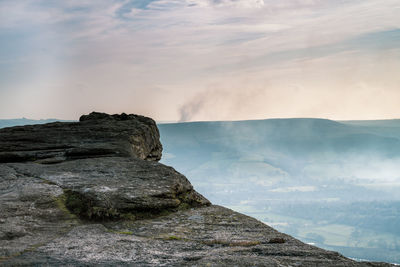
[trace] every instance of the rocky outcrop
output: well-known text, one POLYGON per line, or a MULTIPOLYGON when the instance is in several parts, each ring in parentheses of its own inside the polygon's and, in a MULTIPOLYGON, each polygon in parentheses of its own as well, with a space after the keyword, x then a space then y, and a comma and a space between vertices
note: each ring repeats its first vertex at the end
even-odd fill
POLYGON ((353 261, 333 252, 323 250, 303 243, 287 235, 281 233, 254 219, 219 206, 211 205, 208 200, 195 191, 187 179, 172 168, 159 163, 162 147, 160 143, 158 130, 153 120, 137 115, 110 115, 102 113, 92 113, 81 118, 79 123, 53 123, 42 125, 15 127, 0 130, 0 265, 40 265, 52 266, 65 265, 76 266, 99 265, 109 266, 122 265, 147 266, 390 266, 383 263, 362 263, 353 261))
POLYGON ((80 122, 62 123, 58 122, 41 125, 23 126, 2 129, 0 143, 0 163, 15 162, 26 162, 30 161, 47 164, 56 163, 68 160, 84 158, 92 158, 116 156, 121 157, 136 157, 141 159, 158 161, 161 158, 162 146, 159 140, 159 132, 155 123, 152 119, 141 116, 124 114, 118 115, 110 115, 102 113, 93 112, 80 118, 80 122))

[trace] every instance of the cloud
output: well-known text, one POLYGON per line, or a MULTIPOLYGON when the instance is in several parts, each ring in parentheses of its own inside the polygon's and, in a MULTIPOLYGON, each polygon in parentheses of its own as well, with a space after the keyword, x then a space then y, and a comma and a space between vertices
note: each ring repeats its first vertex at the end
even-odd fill
MULTIPOLYGON (((340 68, 348 68, 339 59, 344 60, 343 54, 348 55, 352 66, 363 72, 370 67, 357 65, 357 61, 365 63, 391 53, 397 58, 396 46, 398 39, 396 29, 400 28, 399 20, 400 4, 397 0, 378 1, 290 0, 283 1, 261 0, 194 0, 180 1, 172 0, 140 1, 136 0, 62 1, 35 0, 19 1, 4 0, 0 2, 0 35, 6 38, 1 44, 0 61, 0 75, 9 77, 0 81, 2 93, 0 113, 4 116, 50 116, 77 117, 77 110, 83 110, 85 105, 102 107, 106 111, 120 108, 128 112, 147 110, 152 103, 131 99, 135 106, 127 104, 126 97, 140 96, 149 99, 156 98, 158 105, 152 115, 162 120, 187 119, 183 113, 202 114, 203 119, 213 119, 213 111, 218 109, 220 114, 235 114, 241 118, 270 115, 271 107, 275 107, 273 114, 288 116, 304 115, 304 105, 294 102, 288 84, 294 84, 300 88, 306 88, 309 96, 318 96, 322 86, 329 89, 328 95, 333 96, 333 85, 344 86, 338 81, 323 84, 323 77, 316 77, 323 67, 339 80, 340 68), (54 96, 54 89, 35 89, 42 84, 51 84, 50 88, 59 88, 60 95, 66 95, 75 84, 86 84, 88 93, 86 98, 60 113, 39 100, 54 96), (22 114, 6 104, 13 98, 24 105, 16 96, 16 92, 41 91, 37 98, 37 103, 28 114, 22 114), (248 105, 255 108, 242 109, 242 114, 231 112, 244 90, 257 94, 249 98, 248 105), (279 108, 268 100, 272 93, 288 97, 282 102, 293 106, 279 108), (152 88, 164 88, 159 96, 150 95, 152 88), (211 93, 220 99, 218 103, 210 98, 201 97, 211 93), (113 102, 100 96, 114 94, 113 102), (253 88, 264 88, 262 97, 257 96, 259 90, 253 88), (269 102, 263 106, 260 99, 269 102), (298 77, 303 70, 305 77, 298 77), (291 112, 281 112, 285 108, 291 112)), ((394 69, 389 69, 384 77, 388 82, 387 91, 397 84, 394 69)), ((364 83, 371 88, 367 76, 360 77, 354 84, 364 83)), ((323 95, 316 104, 322 108, 326 103, 323 95)), ((322 115, 331 114, 335 117, 335 111, 322 110, 322 115)), ((382 71, 377 71, 376 80, 383 80, 382 71)), ((384 67, 380 61, 376 66, 384 67)), ((353 117, 359 110, 351 112, 353 117)), ((398 67, 394 62, 390 67, 398 67)))
POLYGON ((285 193, 298 192, 312 192, 317 191, 317 187, 313 186, 298 186, 294 187, 286 187, 278 188, 270 190, 268 191, 273 192, 285 193))

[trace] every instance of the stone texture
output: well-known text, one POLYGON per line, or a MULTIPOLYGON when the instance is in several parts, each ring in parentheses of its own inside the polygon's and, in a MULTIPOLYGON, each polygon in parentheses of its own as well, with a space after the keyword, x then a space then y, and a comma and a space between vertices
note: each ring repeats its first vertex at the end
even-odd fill
POLYGON ((102 113, 93 112, 80 118, 80 122, 62 123, 58 122, 41 125, 23 126, 0 129, 0 162, 24 162, 31 161, 48 164, 61 162, 65 160, 94 157, 118 156, 125 157, 130 156, 148 160, 158 160, 161 158, 162 146, 159 140, 159 132, 155 123, 152 119, 136 115, 110 115, 102 113))
POLYGON ((187 179, 172 168, 158 163, 134 158, 107 157, 103 158, 93 158, 68 161, 57 164, 15 163, 4 164, 4 166, 11 168, 19 175, 28 179, 36 178, 47 184, 55 185, 62 189, 64 194, 67 208, 80 217, 87 219, 113 219, 128 215, 132 218, 137 214, 145 216, 159 213, 183 207, 209 205, 208 201, 195 191, 187 179))
POLYGON ((16 127, 0 130, 0 247, 0 264, 6 266, 90 266, 94 265, 111 266, 119 265, 136 266, 391 266, 384 263, 355 262, 336 253, 310 246, 275 230, 252 218, 219 206, 211 205, 209 201, 195 191, 187 179, 172 168, 156 162, 161 156, 162 149, 157 128, 153 120, 137 115, 110 115, 102 113, 92 113, 82 117, 78 123, 53 123, 45 125, 16 127))

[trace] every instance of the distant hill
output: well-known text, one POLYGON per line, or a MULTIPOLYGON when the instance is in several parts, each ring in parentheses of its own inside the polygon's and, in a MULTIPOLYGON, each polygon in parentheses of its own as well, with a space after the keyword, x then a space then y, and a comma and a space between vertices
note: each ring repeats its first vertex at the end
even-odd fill
POLYGON ((329 160, 339 155, 344 156, 358 155, 382 157, 395 157, 400 156, 400 121, 386 121, 379 126, 362 125, 362 122, 339 122, 321 119, 271 119, 267 120, 227 122, 203 122, 159 124, 161 135, 165 150, 169 155, 165 161, 169 164, 189 170, 195 168, 203 161, 207 161, 217 154, 224 154, 226 158, 259 158, 261 161, 280 166, 298 162, 329 160), (186 159, 172 157, 179 154, 189 155, 186 159), (192 162, 191 154, 196 154, 196 162, 192 162))
POLYGON ((400 124, 400 120, 370 121, 336 121, 320 119, 270 119, 266 120, 223 122, 201 122, 158 124, 164 149, 162 163, 173 166, 188 177, 198 191, 215 203, 226 206, 259 219, 306 242, 313 243, 325 248, 339 251, 349 257, 379 261, 400 262, 400 229, 400 124))
POLYGON ((15 126, 29 125, 38 124, 43 124, 58 121, 63 121, 65 122, 67 120, 50 119, 46 119, 36 120, 24 118, 19 118, 21 119, 0 119, 0 128, 10 127, 15 126))
POLYGON ((392 119, 388 120, 358 120, 342 121, 338 121, 345 124, 363 126, 374 126, 383 127, 400 127, 400 119, 392 119))

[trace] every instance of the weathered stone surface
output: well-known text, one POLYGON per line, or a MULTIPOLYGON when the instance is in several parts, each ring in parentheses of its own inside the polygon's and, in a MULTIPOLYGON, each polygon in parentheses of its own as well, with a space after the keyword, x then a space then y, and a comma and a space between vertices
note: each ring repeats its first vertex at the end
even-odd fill
POLYGON ((83 266, 92 265, 113 266, 117 265, 150 266, 390 266, 389 264, 377 263, 355 262, 344 257, 335 252, 326 251, 303 243, 289 236, 282 234, 254 219, 218 206, 211 206, 179 211, 165 216, 150 219, 133 221, 128 220, 113 222, 105 222, 97 224, 82 224, 75 227, 69 232, 54 239, 33 251, 27 251, 19 256, 4 262, 22 265, 36 264, 41 265, 57 265, 66 264, 83 266), (274 238, 284 239, 284 243, 269 243, 274 238))
POLYGON ((111 115, 95 112, 81 117, 80 122, 62 123, 58 122, 41 125, 23 126, 0 129, 0 162, 22 162, 33 161, 41 163, 56 163, 66 160, 93 157, 120 156, 124 157, 128 156, 132 156, 148 160, 158 160, 161 158, 162 146, 159 140, 159 132, 155 123, 152 119, 136 115, 111 115))
POLYGON ((18 172, 11 166, 0 164, 0 260, 14 257, 26 251, 29 251, 48 242, 58 236, 64 234, 70 230, 72 226, 77 225, 77 218, 66 209, 63 199, 63 189, 57 186, 38 178, 26 176, 18 172))
POLYGON ((0 131, 0 148, 2 159, 0 166, 0 264, 7 266, 57 266, 61 265, 78 266, 100 265, 105 266, 125 265, 136 266, 391 266, 383 263, 355 262, 334 252, 327 251, 305 244, 287 235, 281 233, 254 219, 222 207, 210 205, 209 201, 195 191, 187 179, 172 168, 154 161, 162 156, 157 127, 151 119, 133 115, 110 115, 99 113, 82 116, 80 123, 55 123, 44 125, 9 128, 0 131))
POLYGON ((173 168, 154 162, 133 158, 107 157, 105 158, 93 158, 68 161, 57 164, 13 163, 3 164, 7 167, 11 168, 18 174, 29 179, 37 178, 45 183, 57 186, 63 190, 66 207, 81 218, 88 219, 114 219, 126 216, 132 218, 138 215, 149 216, 184 207, 200 206, 210 204, 206 199, 193 190, 192 186, 184 176, 176 172, 173 168))

